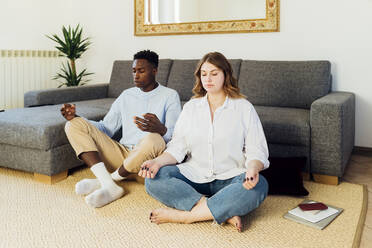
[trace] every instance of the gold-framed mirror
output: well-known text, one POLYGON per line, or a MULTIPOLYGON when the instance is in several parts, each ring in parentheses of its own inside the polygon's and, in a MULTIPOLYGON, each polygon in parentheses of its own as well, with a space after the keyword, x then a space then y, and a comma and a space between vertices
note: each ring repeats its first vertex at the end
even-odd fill
POLYGON ((217 33, 234 33, 257 32, 279 32, 280 10, 280 0, 135 0, 135 17, 134 32, 136 36, 171 35, 192 34, 217 33), (245 4, 250 4, 249 9, 245 4), (225 1, 227 5, 221 5, 225 1), (216 14, 212 17, 211 13, 216 14))

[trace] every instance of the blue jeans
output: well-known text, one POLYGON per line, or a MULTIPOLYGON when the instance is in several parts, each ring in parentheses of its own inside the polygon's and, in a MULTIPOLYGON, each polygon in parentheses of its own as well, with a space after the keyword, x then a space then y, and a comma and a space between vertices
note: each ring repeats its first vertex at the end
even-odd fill
POLYGON ((159 171, 154 179, 145 178, 145 185, 147 193, 167 206, 180 210, 186 211, 190 211, 200 199, 203 195, 207 197, 207 205, 217 223, 220 224, 224 222, 228 219, 234 216, 243 216, 255 209, 263 202, 267 195, 268 189, 268 184, 265 178, 259 174, 259 181, 253 189, 249 190, 245 189, 242 184, 245 178, 245 173, 229 179, 223 180, 217 180, 207 183, 195 183, 189 180, 181 174, 176 165, 162 167, 159 171))

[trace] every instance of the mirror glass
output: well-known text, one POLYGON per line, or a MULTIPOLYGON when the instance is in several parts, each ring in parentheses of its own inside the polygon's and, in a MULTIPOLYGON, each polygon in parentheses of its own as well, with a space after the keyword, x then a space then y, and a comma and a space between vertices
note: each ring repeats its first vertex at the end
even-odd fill
POLYGON ((145 24, 157 24, 180 23, 197 22, 220 21, 242 20, 249 19, 266 19, 266 0, 145 0, 145 24))
POLYGON ((279 31, 280 9, 279 0, 135 0, 135 35, 139 36, 156 35, 196 34, 209 33, 260 32, 275 32, 279 31))

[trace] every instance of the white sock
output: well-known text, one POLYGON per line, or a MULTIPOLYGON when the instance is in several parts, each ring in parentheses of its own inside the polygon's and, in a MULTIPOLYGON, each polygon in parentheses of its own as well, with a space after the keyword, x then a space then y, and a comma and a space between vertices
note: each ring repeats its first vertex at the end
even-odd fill
POLYGON ((119 168, 112 173, 111 174, 112 179, 115 181, 120 181, 127 178, 128 177, 124 177, 119 174, 119 169, 121 168, 119 168))
POLYGON ((110 174, 107 170, 103 162, 92 165, 91 170, 97 178, 102 186, 101 188, 96 190, 92 193, 85 197, 85 201, 90 205, 94 207, 101 207, 118 199, 124 195, 124 189, 115 184, 110 174))
MULTIPOLYGON (((76 194, 81 195, 85 195, 89 194, 98 189, 102 186, 101 185, 98 179, 84 179, 80 181, 75 185, 75 190, 76 194)), ((112 173, 111 174, 112 179, 115 181, 120 181, 127 178, 128 177, 123 177, 118 173, 119 169, 118 169, 112 173)))
POLYGON ((112 185, 116 185, 111 177, 110 173, 107 170, 103 162, 101 162, 94 165, 90 168, 93 173, 97 178, 103 187, 108 187, 112 185))
POLYGON ((98 189, 102 186, 101 185, 98 179, 84 179, 80 181, 75 185, 75 190, 76 194, 81 195, 85 195, 89 194, 98 189))

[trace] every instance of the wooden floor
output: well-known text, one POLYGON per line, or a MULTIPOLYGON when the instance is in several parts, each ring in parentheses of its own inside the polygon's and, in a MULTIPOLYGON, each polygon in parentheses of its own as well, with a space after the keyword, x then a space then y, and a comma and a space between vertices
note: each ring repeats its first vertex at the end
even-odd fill
POLYGON ((372 152, 363 152, 354 152, 348 165, 345 172, 344 177, 340 180, 353 183, 363 184, 367 185, 368 189, 368 208, 364 227, 360 245, 360 248, 368 248, 372 247, 372 152))

